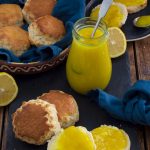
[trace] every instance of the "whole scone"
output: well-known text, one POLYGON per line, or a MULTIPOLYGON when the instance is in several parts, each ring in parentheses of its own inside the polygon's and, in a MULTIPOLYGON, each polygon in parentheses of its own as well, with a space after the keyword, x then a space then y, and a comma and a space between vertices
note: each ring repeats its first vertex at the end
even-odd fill
POLYGON ((0 4, 0 28, 2 27, 14 25, 18 26, 22 26, 23 24, 23 16, 22 11, 19 5, 13 4, 0 4))
POLYGON ((46 16, 44 16, 39 18, 35 21, 30 24, 28 29, 29 33, 29 38, 31 42, 31 44, 38 46, 46 45, 50 45, 53 44, 58 41, 62 39, 65 33, 65 28, 62 21, 52 16, 48 15, 46 16))
POLYGON ((19 56, 25 52, 30 47, 30 43, 29 39, 28 32, 27 32, 19 27, 17 26, 8 26, 6 27, 0 28, 0 48, 2 48, 10 50, 17 56, 19 56))
POLYGON ((13 130, 15 134, 16 138, 17 138, 28 143, 33 144, 40 145, 44 144, 44 143, 58 132, 61 130, 60 125, 60 124, 58 121, 57 112, 54 105, 42 100, 38 99, 36 100, 31 100, 27 102, 23 103, 23 105, 19 108, 16 111, 13 115, 12 120, 13 130))
POLYGON ((56 3, 56 0, 27 0, 22 11, 25 19, 29 24, 33 21, 40 17, 47 15, 50 15, 56 3))
POLYGON ((75 124, 79 119, 79 113, 77 104, 75 100, 72 95, 70 95, 61 91, 56 90, 53 90, 49 91, 49 93, 45 93, 41 96, 39 98, 48 102, 55 105, 56 109, 58 113, 58 118, 62 128, 65 128, 75 124))

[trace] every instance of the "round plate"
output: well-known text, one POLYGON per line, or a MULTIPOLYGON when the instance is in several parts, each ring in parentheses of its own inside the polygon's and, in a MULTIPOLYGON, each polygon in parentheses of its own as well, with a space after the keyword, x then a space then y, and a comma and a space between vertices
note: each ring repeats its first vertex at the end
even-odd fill
MULTIPOLYGON (((134 18, 138 17, 142 15, 150 15, 150 1, 148 0, 148 4, 146 8, 138 12, 133 14, 130 14, 129 13, 128 18, 125 24, 122 28, 122 30, 125 34, 127 39, 127 41, 135 41, 143 39, 149 36, 150 36, 150 28, 147 28, 143 29, 134 27, 133 22, 134 18)), ((91 12, 91 10, 102 2, 102 0, 92 0, 88 3, 86 11, 86 15, 89 16, 91 12)))

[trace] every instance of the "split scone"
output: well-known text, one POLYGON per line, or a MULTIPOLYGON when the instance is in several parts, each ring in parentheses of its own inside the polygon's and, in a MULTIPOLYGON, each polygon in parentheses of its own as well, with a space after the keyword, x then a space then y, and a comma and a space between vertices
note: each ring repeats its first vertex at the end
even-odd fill
POLYGON ((130 140, 128 135, 125 131, 118 128, 114 126, 111 126, 103 125, 99 127, 92 130, 91 132, 93 136, 97 149, 95 150, 104 150, 102 149, 109 150, 130 150, 130 140))
POLYGON ((65 34, 65 29, 64 25, 62 21, 52 16, 48 15, 46 16, 44 16, 39 18, 30 24, 28 29, 29 33, 29 38, 31 42, 31 44, 38 46, 46 45, 50 45, 53 44, 62 39, 65 34))
MULTIPOLYGON (((103 20, 109 28, 110 27, 122 27, 126 22, 128 16, 128 12, 126 6, 123 4, 115 2, 113 2, 104 18, 103 19, 103 20)), ((97 6, 92 10, 90 17, 92 18, 90 19, 97 20, 99 15, 99 10, 101 6, 101 4, 97 6)))
POLYGON ((47 15, 50 15, 56 3, 56 0, 27 0, 22 11, 25 19, 29 24, 40 17, 47 15))
POLYGON ((41 96, 39 98, 48 102, 55 105, 56 109, 58 113, 58 118, 62 128, 65 128, 75 124, 79 119, 79 113, 77 104, 75 100, 72 95, 70 95, 61 91, 56 90, 53 90, 49 91, 49 93, 45 93, 41 96))
POLYGON ((80 127, 82 126, 76 127, 72 126, 63 130, 52 138, 49 142, 48 145, 47 150, 96 150, 96 146, 93 139, 92 134, 84 127, 80 127))
POLYGON ((22 26, 23 24, 23 16, 22 11, 19 5, 13 4, 0 4, 0 28, 2 27, 14 25, 18 26, 22 26))
POLYGON ((147 6, 148 1, 146 0, 114 0, 114 2, 118 2, 123 4, 127 7, 128 13, 135 13, 143 9, 147 6))
POLYGON ((13 55, 19 56, 25 52, 26 51, 27 51, 30 46, 29 35, 28 37, 28 32, 27 32, 19 27, 17 26, 5 26, 7 27, 0 28, 0 48, 3 48, 11 51, 15 54, 13 55))
POLYGON ((16 110, 16 111, 13 115, 12 120, 13 130, 15 134, 16 138, 31 144, 41 145, 43 144, 58 132, 61 130, 60 124, 58 121, 57 112, 54 105, 42 100, 38 99, 36 100, 31 100, 27 102, 24 102, 22 106, 16 110))

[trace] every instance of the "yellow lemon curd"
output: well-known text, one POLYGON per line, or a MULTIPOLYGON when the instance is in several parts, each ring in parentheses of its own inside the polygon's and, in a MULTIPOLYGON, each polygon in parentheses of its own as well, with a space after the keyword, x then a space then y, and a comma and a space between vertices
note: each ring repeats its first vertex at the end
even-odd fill
MULTIPOLYGON (((122 14, 121 8, 118 6, 114 4, 112 4, 103 20, 104 20, 105 24, 106 23, 108 27, 120 27, 121 23, 124 18, 124 14, 122 14)), ((90 16, 93 20, 97 20, 98 19, 98 15, 100 7, 98 5, 96 8, 92 10, 92 12, 90 16)))
POLYGON ((72 126, 66 129, 61 133, 60 134, 56 139, 55 143, 52 147, 51 146, 49 150, 95 150, 95 146, 94 144, 88 135, 88 134, 83 131, 80 128, 72 126))
POLYGON ((104 35, 104 31, 100 28, 98 28, 93 39, 90 38, 94 28, 89 26, 78 30, 78 34, 81 36, 78 39, 74 37, 73 40, 67 62, 66 68, 67 78, 70 85, 73 89, 79 93, 84 94, 93 89, 98 88, 105 89, 108 84, 111 78, 112 66, 110 57, 107 42, 107 38, 105 37, 101 37, 104 35))
POLYGON ((136 25, 139 27, 146 27, 150 26, 150 15, 148 16, 142 16, 137 19, 136 25))
POLYGON ((108 150, 126 150, 126 147, 127 149, 129 142, 128 144, 128 139, 123 130, 121 130, 115 127, 107 126, 100 126, 102 127, 97 128, 92 131, 92 133, 95 143, 97 147, 97 149, 95 150, 105 150, 103 149, 108 150))
POLYGON ((127 6, 127 7, 130 6, 136 6, 141 5, 145 3, 145 0, 114 0, 114 2, 119 2, 127 6))

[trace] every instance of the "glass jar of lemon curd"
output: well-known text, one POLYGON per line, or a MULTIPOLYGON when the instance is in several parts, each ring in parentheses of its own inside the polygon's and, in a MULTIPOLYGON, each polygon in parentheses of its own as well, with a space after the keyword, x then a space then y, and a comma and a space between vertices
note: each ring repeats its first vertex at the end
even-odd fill
POLYGON ((87 17, 87 18, 80 19, 80 20, 75 23, 73 30, 73 41, 71 46, 69 55, 67 60, 66 69, 66 73, 68 81, 71 87, 77 92, 83 94, 85 94, 91 90, 96 88, 105 89, 109 82, 111 77, 112 69, 112 65, 109 53, 108 46, 107 41, 108 43, 108 33, 107 28, 104 22, 101 22, 93 38, 91 38, 91 35, 95 26, 96 22, 87 17))

